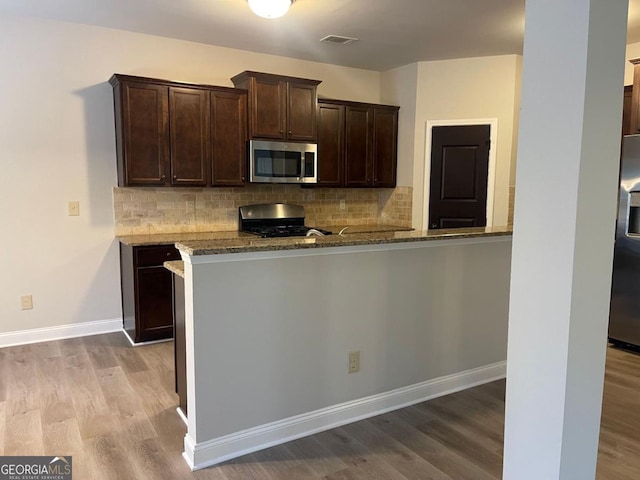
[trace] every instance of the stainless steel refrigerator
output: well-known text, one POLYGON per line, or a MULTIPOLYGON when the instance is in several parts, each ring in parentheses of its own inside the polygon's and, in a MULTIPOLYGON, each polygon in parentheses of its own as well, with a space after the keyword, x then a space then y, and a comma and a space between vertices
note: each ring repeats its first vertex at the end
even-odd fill
POLYGON ((609 339, 612 343, 622 345, 640 347, 640 135, 631 135, 623 137, 620 176, 619 201, 614 254, 611 303, 609 329, 609 339))

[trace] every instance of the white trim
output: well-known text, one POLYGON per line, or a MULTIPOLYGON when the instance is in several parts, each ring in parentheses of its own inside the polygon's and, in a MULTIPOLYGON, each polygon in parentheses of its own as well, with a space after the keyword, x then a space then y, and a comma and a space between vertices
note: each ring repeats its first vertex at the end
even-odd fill
POLYGON ((122 328, 122 331, 132 347, 136 347, 148 345, 170 341, 173 341, 173 337, 157 340, 142 342, 135 343, 131 337, 130 336, 126 329, 122 328))
POLYGON ((180 252, 184 262, 192 265, 262 259, 272 259, 285 257, 290 258, 295 257, 332 255, 358 253, 401 250, 421 248, 504 242, 513 240, 511 234, 462 237, 455 233, 448 237, 443 234, 442 238, 396 242, 391 241, 387 243, 345 246, 325 247, 303 247, 294 249, 253 252, 243 252, 223 254, 199 255, 190 255, 184 251, 180 252))
POLYGON ((487 227, 494 226, 494 215, 495 195, 496 173, 498 129, 498 118, 482 118, 480 119, 440 120, 430 120, 426 122, 426 135, 424 165, 423 204, 423 229, 427 230, 429 225, 430 172, 431 168, 430 160, 431 158, 432 134, 432 127, 437 126, 481 125, 490 125, 490 136, 491 144, 489 154, 487 195, 487 227))
POLYGON ((100 334, 116 332, 122 330, 122 318, 89 322, 32 329, 12 332, 0 333, 0 348, 5 347, 72 338, 100 334))
POLYGON ((176 410, 180 419, 184 422, 185 426, 188 426, 188 421, 186 416, 182 410, 181 407, 177 407, 176 410))
POLYGON ((234 433, 200 443, 196 443, 188 433, 185 437, 183 457, 192 470, 204 468, 221 462, 302 437, 374 416, 496 380, 506 377, 506 361, 493 364, 446 376, 379 394, 347 402, 234 433))

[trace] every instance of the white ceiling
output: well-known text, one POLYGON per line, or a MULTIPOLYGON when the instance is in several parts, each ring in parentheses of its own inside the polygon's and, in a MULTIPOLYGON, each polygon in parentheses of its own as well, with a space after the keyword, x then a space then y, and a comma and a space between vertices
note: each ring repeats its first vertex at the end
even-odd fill
MULTIPOLYGON (((0 0, 0 12, 5 12, 101 26, 197 42, 380 71, 419 61, 506 54, 521 53, 524 24, 524 0, 297 0, 285 17, 273 20, 263 19, 252 14, 244 0, 0 0), (330 34, 355 37, 361 40, 347 46, 319 43, 320 38, 330 34)), ((640 0, 631 0, 628 43, 640 41, 640 0)))

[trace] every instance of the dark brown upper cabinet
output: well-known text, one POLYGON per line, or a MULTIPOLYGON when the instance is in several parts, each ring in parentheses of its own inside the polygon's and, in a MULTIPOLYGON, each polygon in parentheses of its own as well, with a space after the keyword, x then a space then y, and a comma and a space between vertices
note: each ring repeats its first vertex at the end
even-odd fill
POLYGON ((243 186, 246 176, 246 91, 231 88, 189 84, 116 74, 109 80, 114 89, 114 101, 118 171, 118 185, 124 186, 243 186))
POLYGON ((379 187, 396 187, 397 154, 398 118, 399 107, 373 106, 373 185, 379 187))
POLYGON ((317 139, 317 119, 316 115, 317 101, 317 86, 321 81, 246 71, 237 75, 231 79, 235 87, 248 90, 248 108, 249 138, 289 141, 311 142, 315 143, 317 139))
POLYGON ((631 132, 631 115, 633 95, 633 85, 629 85, 624 87, 623 113, 622 130, 622 135, 629 135, 631 132))
POLYGON ((118 185, 149 185, 154 186, 168 184, 167 175, 170 170, 169 158, 168 115, 168 86, 139 82, 133 78, 127 81, 120 81, 121 77, 114 75, 110 81, 114 89, 114 103, 116 130, 116 141, 118 161, 118 185))
POLYGON ((344 155, 345 105, 318 102, 318 139, 317 150, 318 154, 317 177, 317 186, 332 187, 337 187, 344 186, 344 155))
POLYGON ((211 145, 213 158, 210 185, 215 186, 243 186, 246 180, 247 156, 247 92, 229 91, 211 91, 210 95, 211 109, 211 145))
POLYGON ((346 122, 345 139, 345 186, 352 187, 363 187, 372 186, 373 180, 373 111, 371 107, 365 106, 357 106, 347 105, 345 117, 346 122))
POLYGON ((209 121, 209 91, 187 88, 169 87, 169 116, 170 122, 169 133, 170 145, 171 185, 206 186, 210 161, 209 121))
POLYGON ((640 58, 629 61, 634 65, 633 88, 632 86, 631 102, 629 118, 628 134, 636 134, 640 133, 640 58))
POLYGON ((338 100, 320 99, 318 108, 319 128, 318 151, 318 184, 324 186, 369 187, 396 187, 398 116, 399 107, 373 104, 367 104, 338 100))

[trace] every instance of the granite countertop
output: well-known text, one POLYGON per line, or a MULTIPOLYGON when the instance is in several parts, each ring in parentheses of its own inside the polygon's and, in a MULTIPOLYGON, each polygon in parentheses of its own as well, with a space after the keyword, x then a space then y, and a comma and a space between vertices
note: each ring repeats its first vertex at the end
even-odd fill
MULTIPOLYGON (((256 239, 256 235, 235 231, 222 231, 190 233, 178 233, 116 236, 116 238, 123 244, 130 246, 165 245, 195 241, 210 241, 227 240, 256 239)), ((347 234, 398 231, 411 231, 411 227, 405 227, 390 225, 354 225, 347 228, 343 234, 347 234)), ((321 228, 337 234, 343 227, 330 226, 321 228)))
POLYGON ((199 241, 203 240, 212 241, 229 239, 254 238, 256 237, 253 235, 237 231, 219 231, 215 232, 181 233, 154 234, 140 235, 125 235, 116 237, 122 244, 130 246, 165 245, 172 245, 176 243, 182 242, 199 241))
POLYGON ((325 230, 331 231, 332 233, 337 234, 344 228, 343 235, 347 235, 361 233, 387 232, 396 231, 412 231, 414 228, 392 225, 351 225, 353 226, 337 227, 336 226, 330 227, 319 227, 325 230))
POLYGON ((184 262, 182 261, 166 261, 163 265, 164 267, 173 273, 183 278, 184 278, 184 262))
POLYGON ((223 254, 302 249, 397 243, 467 238, 476 238, 512 235, 512 226, 487 227, 460 229, 420 231, 378 231, 316 237, 260 238, 253 236, 237 235, 233 238, 215 238, 196 240, 181 240, 175 244, 178 249, 192 256, 201 255, 223 254))

